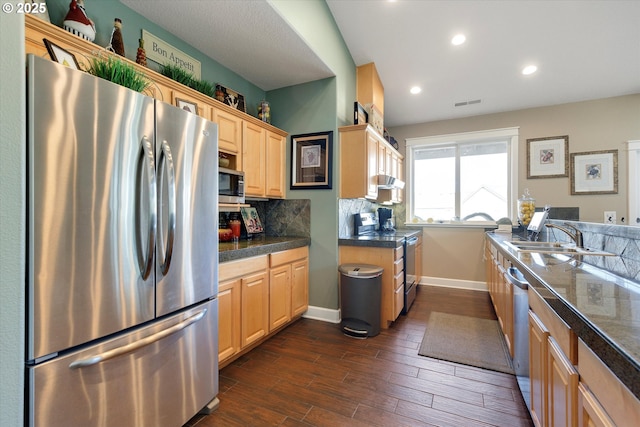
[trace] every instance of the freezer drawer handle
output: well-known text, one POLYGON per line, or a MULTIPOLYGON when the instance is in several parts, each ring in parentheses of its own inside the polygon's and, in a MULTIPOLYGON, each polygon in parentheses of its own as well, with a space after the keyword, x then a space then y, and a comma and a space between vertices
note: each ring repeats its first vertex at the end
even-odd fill
POLYGON ((83 359, 72 362, 69 366, 70 369, 74 369, 92 366, 116 357, 132 352, 156 342, 184 329, 200 320, 205 316, 207 309, 203 309, 192 316, 173 326, 142 339, 132 343, 83 359))

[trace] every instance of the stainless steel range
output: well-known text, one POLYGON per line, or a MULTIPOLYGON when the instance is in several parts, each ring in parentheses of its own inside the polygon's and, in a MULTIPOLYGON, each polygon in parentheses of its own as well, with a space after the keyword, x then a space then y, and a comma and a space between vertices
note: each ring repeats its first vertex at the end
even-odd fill
MULTIPOLYGON (((402 242, 404 251, 404 307, 401 313, 406 314, 409 310, 415 299, 417 290, 416 283, 416 267, 415 250, 418 239, 413 232, 400 231, 394 228, 384 227, 376 220, 375 214, 368 212, 363 212, 354 214, 354 234, 361 237, 369 236, 373 239, 392 239, 402 242)), ((388 217, 384 217, 385 222, 388 217)))

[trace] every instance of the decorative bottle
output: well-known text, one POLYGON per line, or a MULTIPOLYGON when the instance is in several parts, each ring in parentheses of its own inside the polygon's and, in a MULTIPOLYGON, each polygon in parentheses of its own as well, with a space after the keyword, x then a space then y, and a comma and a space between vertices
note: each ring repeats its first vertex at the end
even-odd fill
POLYGON ((530 194, 528 188, 525 188, 524 193, 518 200, 518 217, 519 221, 524 227, 528 226, 532 218, 535 211, 535 200, 530 194))

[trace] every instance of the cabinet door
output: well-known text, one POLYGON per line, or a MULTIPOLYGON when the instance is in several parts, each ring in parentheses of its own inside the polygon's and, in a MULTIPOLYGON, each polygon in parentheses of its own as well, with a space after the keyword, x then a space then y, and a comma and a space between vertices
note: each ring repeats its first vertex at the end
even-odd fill
POLYGON ((531 311, 529 311, 529 360, 530 390, 530 410, 533 422, 538 427, 547 426, 547 361, 549 332, 536 315, 531 311))
POLYGON ((420 237, 416 246, 415 251, 415 265, 416 281, 416 285, 419 284, 422 276, 422 255, 423 249, 422 240, 420 237))
POLYGON ((378 194, 378 188, 377 190, 378 181, 377 177, 378 173, 378 142, 375 136, 369 131, 367 131, 366 151, 367 163, 367 192, 365 198, 376 199, 378 194))
POLYGON ((250 122, 243 121, 243 170, 245 174, 245 192, 247 196, 253 196, 264 197, 266 185, 265 179, 266 155, 266 131, 261 127, 250 122))
POLYGON ((266 146, 266 196, 272 198, 284 198, 285 194, 285 158, 286 140, 283 136, 267 131, 266 146))
POLYGON ((269 330, 270 332, 287 323, 291 320, 291 264, 281 266, 270 269, 269 286, 269 330))
POLYGON ((242 164, 241 160, 242 150, 242 126, 243 120, 240 118, 225 111, 214 108, 212 115, 212 121, 218 124, 218 134, 219 150, 236 156, 236 169, 240 168, 242 164))
POLYGON ((378 143, 377 166, 378 174, 387 174, 386 155, 387 151, 385 145, 381 143, 378 143))
POLYGON ((577 402, 578 372, 564 354, 554 338, 550 336, 548 339, 548 382, 549 426, 553 427, 570 426, 577 426, 577 402))
POLYGON ((292 317, 300 315, 306 311, 308 307, 308 259, 306 258, 292 263, 291 297, 291 313, 292 317))
POLYGON ((237 353, 241 347, 240 338, 241 320, 240 316, 241 310, 241 279, 226 282, 219 284, 218 302, 219 300, 219 322, 218 335, 219 355, 218 353, 219 362, 223 361, 237 353))
POLYGON ((615 423, 611 419, 590 390, 582 383, 579 383, 578 388, 578 427, 615 427, 615 423))
POLYGON ((268 331, 268 323, 269 319, 268 314, 269 307, 268 294, 268 273, 265 271, 242 278, 242 308, 241 312, 242 320, 242 329, 241 333, 242 341, 242 348, 258 340, 267 335, 268 331))

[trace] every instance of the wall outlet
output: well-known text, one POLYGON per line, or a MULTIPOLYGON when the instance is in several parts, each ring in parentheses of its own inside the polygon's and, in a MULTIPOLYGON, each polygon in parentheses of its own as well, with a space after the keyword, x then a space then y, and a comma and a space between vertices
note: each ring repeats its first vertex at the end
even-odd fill
POLYGON ((604 223, 607 224, 616 224, 616 211, 604 211, 604 223))

